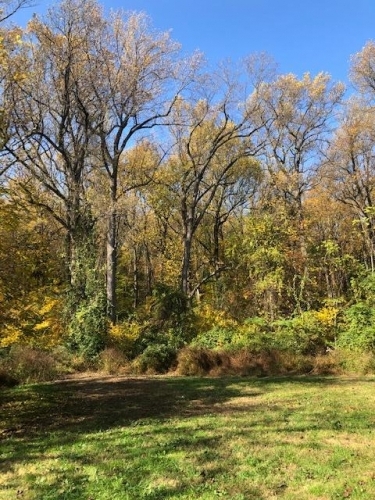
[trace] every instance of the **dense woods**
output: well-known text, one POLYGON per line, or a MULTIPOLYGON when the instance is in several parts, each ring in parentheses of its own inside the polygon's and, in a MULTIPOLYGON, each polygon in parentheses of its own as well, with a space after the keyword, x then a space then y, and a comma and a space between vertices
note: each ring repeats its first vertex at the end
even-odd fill
POLYGON ((0 349, 5 353, 24 345, 51 351, 63 348, 81 359, 93 359, 106 348, 116 349, 129 360, 138 359, 138 369, 166 371, 182 348, 286 352, 296 355, 325 356, 334 351, 372 354, 375 348, 375 112, 375 44, 371 42, 351 58, 351 89, 323 74, 279 74, 267 54, 252 54, 238 66, 224 65, 209 71, 200 53, 184 58, 178 44, 166 33, 156 32, 146 14, 117 12, 107 16, 96 0, 63 0, 44 17, 33 16, 25 30, 7 25, 3 9, 0 44, 1 80, 0 107, 0 349))

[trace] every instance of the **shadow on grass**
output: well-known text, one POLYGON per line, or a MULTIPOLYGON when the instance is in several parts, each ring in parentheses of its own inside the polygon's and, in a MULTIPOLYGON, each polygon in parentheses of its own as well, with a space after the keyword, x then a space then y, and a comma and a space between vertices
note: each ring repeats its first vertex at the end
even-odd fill
MULTIPOLYGON (((248 399, 275 390, 283 383, 321 386, 350 384, 353 379, 339 379, 332 377, 284 377, 255 379, 235 378, 161 378, 121 378, 109 376, 69 380, 4 390, 0 394, 0 439, 12 436, 30 436, 40 432, 61 431, 83 433, 100 431, 119 426, 136 425, 138 421, 163 420, 177 417, 182 418, 210 414, 217 414, 227 411, 224 403, 232 399, 246 397, 246 410, 256 409, 257 405, 249 406, 248 399)), ((241 405, 237 405, 237 411, 241 409, 241 405)))
POLYGON ((9 434, 28 435, 41 431, 46 432, 55 430, 85 432, 95 432, 117 426, 134 425, 138 421, 148 419, 154 420, 196 415, 211 412, 219 412, 223 403, 227 400, 241 395, 239 388, 234 389, 228 381, 216 379, 124 378, 107 377, 101 378, 96 377, 92 379, 72 380, 17 388, 4 391, 0 398, 0 436, 9 434))
MULTIPOLYGON (((50 466, 51 460, 60 459, 59 470, 48 470, 48 482, 41 482, 42 471, 35 471, 35 477, 29 477, 34 489, 43 500, 111 498, 120 500, 143 498, 154 500, 192 494, 191 498, 216 497, 235 498, 232 494, 220 490, 220 475, 229 474, 217 467, 225 462, 228 439, 236 439, 244 434, 251 435, 254 443, 262 444, 264 429, 294 433, 303 433, 313 429, 347 425, 346 420, 328 419, 327 410, 317 408, 299 421, 288 421, 298 409, 278 407, 274 402, 271 407, 259 396, 276 391, 284 384, 324 388, 331 385, 344 388, 359 379, 339 379, 332 377, 285 377, 256 379, 250 378, 136 378, 97 377, 8 389, 0 394, 0 446, 4 445, 4 459, 0 466, 0 471, 7 473, 23 463, 38 463, 41 468, 50 466), (198 428, 183 424, 192 417, 225 415, 231 415, 228 424, 223 420, 220 427, 213 429, 211 419, 201 421, 198 428), (191 474, 177 470, 173 455, 183 453, 194 470, 191 474), (160 478, 166 476, 165 483, 152 484, 152 477, 158 472, 160 478), (96 484, 105 484, 111 496, 95 490, 96 484), (257 412, 258 419, 250 418, 250 412, 257 412), (125 442, 122 436, 125 428, 127 436, 125 442), (236 426, 236 412, 240 418, 236 426)), ((241 486, 245 498, 262 500, 261 494, 245 484, 241 486)), ((17 491, 16 478, 9 487, 17 491)), ((302 440, 300 446, 306 446, 302 440)))

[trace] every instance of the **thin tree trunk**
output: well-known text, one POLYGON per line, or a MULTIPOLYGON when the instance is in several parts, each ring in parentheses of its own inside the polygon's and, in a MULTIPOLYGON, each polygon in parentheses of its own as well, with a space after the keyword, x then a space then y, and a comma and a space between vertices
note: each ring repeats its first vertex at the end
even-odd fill
POLYGON ((115 324, 117 320, 117 300, 116 287, 117 281, 116 277, 117 267, 117 217, 116 205, 117 185, 115 179, 113 179, 111 190, 111 210, 108 218, 107 241, 107 261, 106 276, 107 280, 106 284, 107 300, 107 314, 111 322, 115 324))
POLYGON ((138 307, 139 303, 139 281, 138 262, 139 260, 136 247, 134 247, 133 250, 133 305, 135 310, 138 307))
POLYGON ((192 243, 193 233, 192 229, 189 223, 185 229, 183 245, 183 257, 181 273, 181 290, 185 295, 189 297, 190 291, 190 277, 191 257, 192 243))

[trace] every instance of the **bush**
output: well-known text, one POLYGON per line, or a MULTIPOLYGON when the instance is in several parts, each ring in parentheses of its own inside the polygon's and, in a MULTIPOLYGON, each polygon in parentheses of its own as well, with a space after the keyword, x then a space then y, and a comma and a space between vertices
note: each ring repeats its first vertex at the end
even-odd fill
POLYGON ((122 367, 126 365, 128 361, 126 357, 122 351, 118 349, 111 347, 113 348, 107 348, 102 351, 99 356, 99 368, 103 371, 108 374, 116 374, 120 372, 122 367))
POLYGON ((177 372, 182 375, 188 375, 186 376, 196 375, 200 376, 209 374, 211 370, 222 365, 222 358, 220 353, 205 348, 191 347, 187 347, 179 351, 177 358, 177 372))
POLYGON ((192 341, 191 346, 199 348, 208 349, 225 349, 230 348, 233 338, 235 335, 235 330, 230 327, 223 327, 217 326, 199 335, 192 341))
POLYGON ((324 353, 327 347, 334 341, 335 335, 335 328, 333 324, 331 328, 326 326, 319 315, 320 313, 316 311, 306 311, 300 315, 290 319, 284 319, 276 321, 272 324, 275 333, 273 337, 272 347, 278 350, 284 350, 293 352, 299 354, 312 355, 316 355, 320 353, 324 353))
POLYGON ((53 356, 39 349, 26 346, 16 345, 11 348, 7 357, 2 363, 2 368, 10 378, 23 383, 26 383, 48 381, 55 379, 60 375, 59 366, 53 356))
POLYGON ((67 346, 72 351, 80 354, 88 359, 93 358, 104 348, 108 325, 105 310, 105 302, 102 296, 99 295, 90 301, 83 301, 72 316, 69 323, 68 328, 67 346))
POLYGON ((312 374, 317 375, 340 375, 344 373, 344 368, 342 364, 342 360, 339 351, 333 350, 325 354, 318 355, 313 358, 313 363, 312 374))
POLYGON ((335 351, 335 355, 337 358, 339 366, 344 373, 349 374, 366 375, 375 373, 375 353, 355 351, 341 348, 335 351))
POLYGON ((211 375, 215 376, 224 375, 246 376, 244 375, 261 376, 287 374, 297 374, 308 373, 312 368, 312 362, 310 357, 284 352, 273 350, 264 350, 261 352, 253 352, 247 349, 241 349, 237 351, 217 351, 200 348, 193 348, 189 347, 180 351, 177 358, 177 372, 182 375, 194 376, 211 375))
POLYGON ((143 327, 140 323, 133 321, 127 320, 129 321, 123 321, 114 325, 110 325, 108 333, 108 344, 116 348, 130 357, 135 350, 135 346, 139 341, 142 335, 143 327))
POLYGON ((140 373, 165 373, 169 371, 175 363, 176 360, 177 350, 170 345, 162 344, 155 345, 149 345, 137 359, 133 363, 134 370, 140 373))
POLYGON ((343 331, 339 334, 337 346, 346 350, 351 350, 361 352, 375 352, 375 308, 363 302, 359 302, 350 307, 344 314, 344 322, 343 331))

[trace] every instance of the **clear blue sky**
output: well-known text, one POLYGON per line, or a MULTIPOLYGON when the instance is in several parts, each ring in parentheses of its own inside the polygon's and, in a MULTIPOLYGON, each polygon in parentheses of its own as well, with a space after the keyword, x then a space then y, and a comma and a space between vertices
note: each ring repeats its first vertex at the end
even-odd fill
MULTIPOLYGON (((143 11, 149 14, 156 29, 165 31, 171 29, 173 38, 182 44, 184 52, 188 53, 198 49, 202 51, 211 64, 229 58, 236 61, 254 52, 266 51, 278 61, 280 73, 292 72, 299 76, 308 71, 314 75, 321 71, 329 72, 335 80, 347 81, 350 56, 360 50, 368 40, 375 39, 375 0, 121 0, 106 0, 101 2, 107 8, 143 11)), ((21 23, 34 12, 43 13, 52 2, 44 0, 36 0, 37 6, 23 12, 21 23)))

